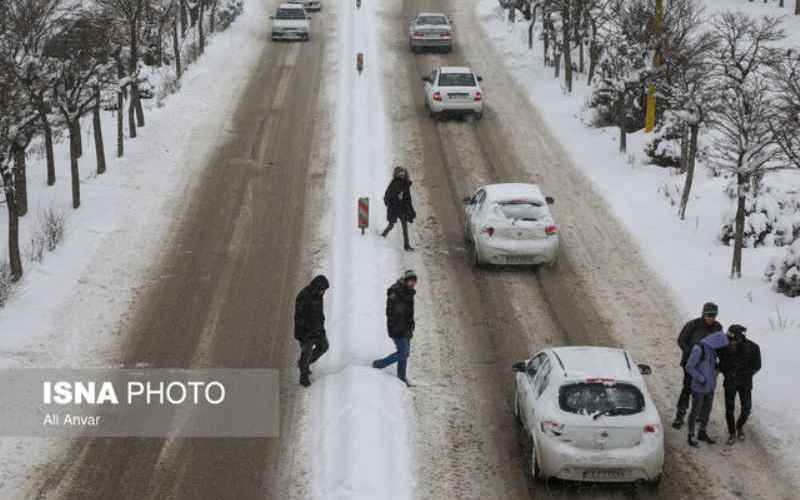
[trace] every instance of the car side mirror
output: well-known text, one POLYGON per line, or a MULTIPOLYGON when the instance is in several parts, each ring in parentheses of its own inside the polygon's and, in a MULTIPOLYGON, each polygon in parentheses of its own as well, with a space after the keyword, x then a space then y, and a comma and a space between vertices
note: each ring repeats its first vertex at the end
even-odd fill
POLYGON ((272 15, 268 17, 270 18, 269 19, 273 20, 276 18, 274 17, 276 16, 272 15))
POLYGON ((482 76, 477 76, 477 81, 482 82, 480 81, 484 81, 483 80, 482 76))
POLYGON ((554 198, 550 196, 546 196, 545 199, 546 203, 550 205, 554 204, 554 198))
POLYGON ((462 202, 465 204, 472 204, 472 197, 467 196, 467 197, 462 198, 462 202))
POLYGON ((644 375, 649 375, 652 373, 652 369, 649 365, 645 364, 637 364, 641 374, 644 375))
POLYGON ((430 77, 426 76, 424 77, 423 77, 420 79, 424 82, 431 82, 431 81, 430 77))
POLYGON ((526 370, 527 362, 525 361, 519 361, 521 362, 517 362, 512 365, 513 369, 517 372, 525 372, 526 370))

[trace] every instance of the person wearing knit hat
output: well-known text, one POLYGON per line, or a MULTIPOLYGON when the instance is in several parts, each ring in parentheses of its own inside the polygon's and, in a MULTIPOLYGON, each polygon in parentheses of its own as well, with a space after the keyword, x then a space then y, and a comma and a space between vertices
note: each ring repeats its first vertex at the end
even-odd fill
POLYGON ((729 346, 720 352, 719 368, 724 377, 724 388, 726 421, 729 438, 726 444, 733 445, 738 440, 742 441, 746 438, 743 428, 751 412, 752 406, 752 399, 753 377, 761 368, 761 356, 759 346, 744 335, 748 328, 734 323, 728 329, 729 346), (735 401, 738 393, 741 409, 739 418, 735 420, 735 401))
POLYGON ((387 218, 388 224, 381 236, 386 237, 393 228, 398 219, 401 221, 402 230, 404 242, 404 249, 407 251, 415 251, 409 241, 408 224, 413 222, 416 217, 416 213, 414 209, 410 191, 411 181, 407 170, 403 167, 397 166, 394 170, 392 179, 385 192, 384 198, 384 202, 387 208, 387 218))
POLYGON ((415 329, 414 312, 414 297, 416 292, 415 288, 418 280, 417 274, 412 270, 407 270, 387 291, 386 315, 387 319, 387 330, 389 336, 396 346, 396 351, 384 358, 376 360, 371 365, 377 369, 382 369, 397 362, 397 376, 408 386, 412 386, 407 377, 407 360, 410 354, 410 343, 415 329))
POLYGON ((682 428, 684 417, 687 412, 692 393, 691 384, 691 376, 684 368, 693 346, 712 333, 722 330, 722 325, 716 320, 719 310, 718 306, 712 302, 706 302, 702 308, 701 316, 686 323, 680 333, 677 342, 681 350, 681 359, 680 363, 683 373, 683 384, 678 400, 676 416, 672 424, 673 428, 678 429, 682 428))

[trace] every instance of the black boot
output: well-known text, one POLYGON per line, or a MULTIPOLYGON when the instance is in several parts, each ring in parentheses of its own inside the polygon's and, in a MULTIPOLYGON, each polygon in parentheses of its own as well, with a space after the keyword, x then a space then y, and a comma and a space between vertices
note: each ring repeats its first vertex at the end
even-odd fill
POLYGON ((714 444, 717 442, 711 438, 710 437, 706 432, 707 431, 700 431, 697 436, 698 441, 703 441, 709 444, 714 444))
POLYGON ((726 443, 729 447, 730 446, 736 443, 736 434, 732 433, 731 433, 726 443))
POLYGON ((311 384, 308 373, 304 373, 300 375, 300 378, 299 383, 303 386, 308 388, 311 384))
POLYGON ((389 223, 385 229, 381 234, 381 236, 385 238, 392 229, 393 229, 394 225, 393 223, 389 223))
POLYGON ((680 417, 676 417, 672 424, 672 427, 675 429, 681 429, 683 424, 683 418, 679 416, 680 417))
POLYGON ((744 441, 745 439, 745 434, 741 428, 740 427, 737 431, 737 436, 739 441, 744 441))
POLYGON ((698 442, 694 440, 692 434, 688 434, 688 445, 691 447, 698 447, 698 442))
POLYGON ((413 252, 414 248, 410 245, 409 241, 408 228, 408 223, 404 220, 402 220, 402 228, 404 243, 404 250, 413 252))

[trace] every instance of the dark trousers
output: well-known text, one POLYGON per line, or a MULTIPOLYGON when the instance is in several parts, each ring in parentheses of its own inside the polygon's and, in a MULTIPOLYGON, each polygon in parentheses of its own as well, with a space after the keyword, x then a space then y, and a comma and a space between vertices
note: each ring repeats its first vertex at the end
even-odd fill
POLYGON ((699 421, 699 432, 704 433, 707 427, 713 403, 714 393, 703 394, 696 392, 692 392, 691 403, 691 408, 688 420, 688 430, 690 436, 694 436, 695 424, 699 421))
POLYGON ((746 422, 751 412, 752 406, 752 401, 751 396, 753 387, 733 384, 729 384, 724 386, 725 402, 725 409, 726 421, 729 434, 734 434, 736 430, 741 429, 746 422), (741 412, 738 420, 735 420, 735 399, 738 392, 741 408, 741 412))
POLYGON ((406 381, 406 374, 407 360, 410 354, 410 338, 391 338, 395 344, 397 351, 382 359, 376 361, 375 363, 378 368, 384 368, 396 362, 397 364, 397 376, 402 380, 406 381))
MULTIPOLYGON (((400 218, 404 242, 404 247, 410 247, 408 229, 408 224, 406 220, 402 218, 400 218)), ((389 222, 382 234, 385 238, 388 234, 394 227, 395 223, 389 222)))
POLYGON ((676 420, 683 420, 689 406, 690 399, 692 395, 691 386, 691 376, 684 371, 683 383, 678 402, 677 407, 676 420))
POLYGON ((298 361, 298 365, 301 375, 309 375, 309 365, 317 361, 329 348, 329 344, 325 334, 322 334, 299 341, 301 353, 298 361))

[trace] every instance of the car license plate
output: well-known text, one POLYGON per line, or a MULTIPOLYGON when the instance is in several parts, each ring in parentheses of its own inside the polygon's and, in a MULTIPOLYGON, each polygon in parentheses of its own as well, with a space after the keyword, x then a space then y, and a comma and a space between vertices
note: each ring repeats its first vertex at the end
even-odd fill
POLYGON ((624 471, 620 470, 606 469, 590 469, 583 472, 583 479, 588 480, 620 480, 624 479, 625 475, 624 471))
POLYGON ((507 256, 506 258, 507 262, 512 263, 528 263, 532 262, 535 258, 528 256, 507 256))

